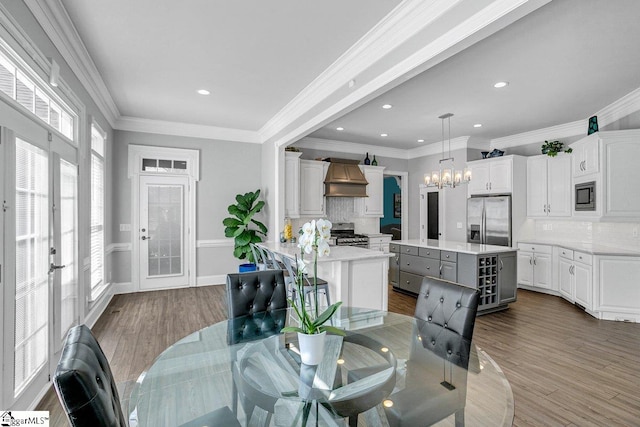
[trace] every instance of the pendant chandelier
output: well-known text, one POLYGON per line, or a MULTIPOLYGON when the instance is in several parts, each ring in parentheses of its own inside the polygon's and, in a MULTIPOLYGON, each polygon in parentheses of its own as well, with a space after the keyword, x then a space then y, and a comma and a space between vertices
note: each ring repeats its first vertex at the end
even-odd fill
POLYGON ((451 133, 450 120, 453 115, 452 113, 447 113, 438 117, 442 123, 442 157, 439 161, 440 166, 440 170, 424 174, 424 184, 428 187, 436 187, 440 189, 447 187, 454 188, 462 184, 467 184, 471 179, 471 171, 465 167, 464 171, 460 170, 455 170, 454 165, 454 159, 451 155, 451 133), (448 157, 445 159, 445 136, 444 127, 445 118, 448 122, 448 157))

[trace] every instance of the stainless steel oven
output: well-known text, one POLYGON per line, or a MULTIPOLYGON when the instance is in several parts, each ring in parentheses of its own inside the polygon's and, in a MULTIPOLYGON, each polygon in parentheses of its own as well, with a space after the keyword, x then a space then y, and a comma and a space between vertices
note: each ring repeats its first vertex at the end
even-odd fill
POLYGON ((575 184, 575 211, 596 211, 596 185, 595 181, 586 182, 575 184))

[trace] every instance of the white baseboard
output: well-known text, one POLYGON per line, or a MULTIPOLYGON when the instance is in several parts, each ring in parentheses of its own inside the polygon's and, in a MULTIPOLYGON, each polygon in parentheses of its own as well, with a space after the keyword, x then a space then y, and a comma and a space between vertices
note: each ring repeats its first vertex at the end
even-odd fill
POLYGON ((114 293, 114 284, 111 284, 106 290, 102 296, 93 304, 89 313, 85 317, 84 322, 89 328, 93 327, 108 305, 113 297, 114 293))
POLYGON ((196 287, 202 286, 215 285, 221 285, 226 283, 226 274, 221 275, 199 276, 196 280, 196 287))
POLYGON ((125 294, 130 293, 137 292, 134 288, 133 283, 129 282, 125 282, 121 283, 115 283, 113 284, 114 288, 112 289, 114 289, 113 293, 116 294, 125 294))

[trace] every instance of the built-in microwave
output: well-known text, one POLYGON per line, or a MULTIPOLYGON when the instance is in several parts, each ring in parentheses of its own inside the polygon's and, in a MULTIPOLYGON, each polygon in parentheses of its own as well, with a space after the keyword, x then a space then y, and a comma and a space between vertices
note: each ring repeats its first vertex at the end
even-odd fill
POLYGON ((596 185, 595 181, 590 181, 592 182, 587 182, 575 184, 575 211, 596 211, 596 185))

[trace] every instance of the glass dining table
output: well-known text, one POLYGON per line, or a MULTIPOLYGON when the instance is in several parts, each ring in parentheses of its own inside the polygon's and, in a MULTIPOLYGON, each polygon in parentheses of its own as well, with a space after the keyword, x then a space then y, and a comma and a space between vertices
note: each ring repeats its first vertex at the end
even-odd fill
POLYGON ((280 334, 275 326, 295 321, 287 310, 274 311, 262 317, 243 318, 220 322, 188 335, 165 350, 139 378, 128 401, 130 426, 181 426, 224 410, 239 422, 235 425, 305 426, 455 425, 455 419, 461 415, 469 426, 510 426, 513 420, 514 404, 510 386, 498 365, 475 343, 457 340, 445 331, 415 317, 368 309, 341 307, 330 322, 345 331, 346 336, 327 335, 322 362, 317 367, 301 364, 296 334, 280 334))

